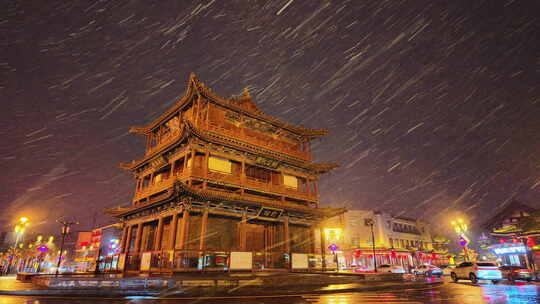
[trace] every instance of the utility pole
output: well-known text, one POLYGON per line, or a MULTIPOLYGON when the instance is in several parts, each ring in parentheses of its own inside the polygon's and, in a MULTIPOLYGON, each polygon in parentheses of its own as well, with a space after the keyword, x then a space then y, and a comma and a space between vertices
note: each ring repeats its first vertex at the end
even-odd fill
POLYGON ((374 271, 377 272, 376 256, 375 245, 375 240, 373 227, 374 225, 374 220, 372 219, 365 219, 365 225, 370 226, 372 239, 372 245, 373 257, 374 271))
POLYGON ((55 274, 55 277, 57 277, 59 273, 59 269, 61 264, 63 252, 64 243, 66 235, 70 232, 70 226, 75 225, 73 224, 78 224, 78 222, 73 222, 63 221, 57 220, 58 223, 62 224, 62 227, 61 232, 62 236, 60 250, 57 266, 55 274))

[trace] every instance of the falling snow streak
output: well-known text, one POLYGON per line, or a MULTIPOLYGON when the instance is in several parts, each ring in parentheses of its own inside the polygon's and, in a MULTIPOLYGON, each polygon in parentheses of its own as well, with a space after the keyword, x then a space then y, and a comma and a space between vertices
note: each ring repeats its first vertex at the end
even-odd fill
POLYGON ((540 65, 539 1, 313 1, 161 1, 155 2, 105 1, 77 2, 53 0, 8 3, 0 20, 5 29, 0 62, 2 105, 0 160, 2 164, 0 203, 6 222, 9 216, 27 212, 45 227, 54 227, 49 210, 60 210, 88 227, 93 220, 83 214, 98 213, 98 225, 112 220, 100 213, 101 208, 130 203, 134 184, 131 176, 116 168, 117 163, 142 157, 144 139, 127 133, 132 125, 145 125, 180 99, 191 71, 221 96, 239 95, 246 86, 264 112, 289 122, 313 128, 328 128, 331 134, 311 146, 319 161, 337 161, 342 167, 320 179, 321 205, 383 209, 397 215, 418 217, 443 226, 449 216, 465 212, 471 221, 480 223, 514 198, 540 208, 540 89, 538 84, 540 65))

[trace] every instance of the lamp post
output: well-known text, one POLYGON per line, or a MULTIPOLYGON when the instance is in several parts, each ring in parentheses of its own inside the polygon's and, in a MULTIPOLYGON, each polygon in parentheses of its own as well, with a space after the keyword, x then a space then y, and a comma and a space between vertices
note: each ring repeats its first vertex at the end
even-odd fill
POLYGON ((63 221, 57 220, 58 223, 62 224, 62 228, 61 232, 62 236, 60 250, 55 276, 58 276, 61 263, 62 259, 64 242, 65 241, 65 237, 70 231, 70 226, 75 225, 73 224, 78 224, 78 222, 73 222, 63 221))
POLYGON ((24 233, 26 228, 29 224, 29 221, 27 217, 21 217, 18 221, 18 222, 15 226, 15 247, 16 249, 21 238, 24 233))
POLYGON ((461 218, 456 221, 452 221, 451 223, 455 231, 458 236, 459 242, 463 249, 465 261, 470 261, 467 248, 468 241, 469 242, 465 234, 467 232, 468 228, 467 224, 466 224, 461 218))
POLYGON ((369 218, 370 219, 365 219, 365 224, 366 226, 370 226, 371 232, 372 242, 373 260, 374 267, 374 271, 377 272, 376 256, 375 245, 375 240, 373 227, 374 225, 374 220, 369 218))
POLYGON ((13 261, 15 258, 16 253, 17 255, 17 249, 20 241, 26 229, 26 228, 29 224, 29 219, 26 217, 21 217, 17 222, 14 229, 15 236, 15 240, 13 249, 11 257, 9 261, 6 273, 9 273, 11 269, 13 261))

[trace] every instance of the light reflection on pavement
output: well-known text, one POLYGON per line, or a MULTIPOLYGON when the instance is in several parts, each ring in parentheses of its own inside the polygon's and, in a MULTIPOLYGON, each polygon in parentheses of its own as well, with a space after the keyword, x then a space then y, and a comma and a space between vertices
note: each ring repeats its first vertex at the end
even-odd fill
POLYGON ((291 304, 307 304, 311 303, 326 304, 387 303, 463 303, 467 304, 490 303, 499 304, 540 303, 539 294, 540 283, 516 283, 512 284, 502 283, 495 285, 490 283, 472 284, 466 281, 453 283, 446 280, 445 284, 430 288, 376 292, 343 293, 339 294, 315 295, 280 296, 262 297, 246 296, 230 298, 217 298, 181 299, 177 298, 161 299, 142 297, 134 297, 127 299, 87 298, 81 297, 75 298, 63 297, 18 297, 0 296, 0 304, 61 304, 65 303, 76 304, 104 303, 113 304, 159 304, 186 303, 194 304, 199 303, 217 303, 221 304, 244 303, 291 304))

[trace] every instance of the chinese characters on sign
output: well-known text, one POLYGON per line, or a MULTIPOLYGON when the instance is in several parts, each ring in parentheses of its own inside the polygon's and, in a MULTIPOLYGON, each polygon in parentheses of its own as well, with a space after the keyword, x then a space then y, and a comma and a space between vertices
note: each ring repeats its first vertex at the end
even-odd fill
POLYGON ((280 217, 283 211, 282 209, 278 209, 265 207, 263 207, 259 210, 258 217, 264 217, 269 218, 276 219, 280 217))

